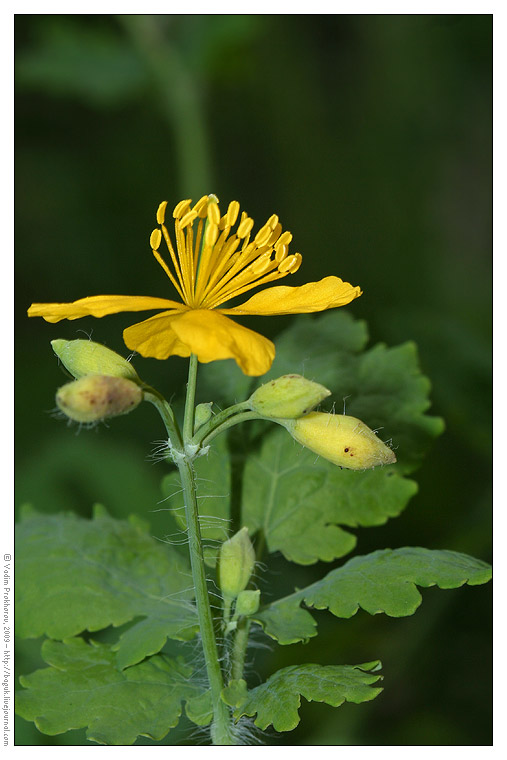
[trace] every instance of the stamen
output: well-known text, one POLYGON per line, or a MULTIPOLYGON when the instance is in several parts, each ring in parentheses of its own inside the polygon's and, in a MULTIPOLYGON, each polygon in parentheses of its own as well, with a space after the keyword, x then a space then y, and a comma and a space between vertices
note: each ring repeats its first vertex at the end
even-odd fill
POLYGON ((170 254, 171 258, 180 286, 176 286, 184 302, 186 300, 182 294, 185 291, 182 274, 168 231, 165 225, 162 225, 161 228, 163 236, 170 254))
POLYGON ((278 265, 278 271, 282 273, 294 273, 299 267, 301 263, 302 258, 300 254, 297 254, 289 256, 278 265))
POLYGON ((189 304, 191 299, 190 282, 190 267, 192 263, 188 260, 185 233, 181 226, 180 222, 177 218, 175 221, 175 230, 176 244, 181 274, 181 283, 183 291, 185 294, 185 303, 189 304))
POLYGON ((218 228, 217 223, 210 223, 207 228, 205 234, 205 245, 210 247, 214 246, 217 241, 219 233, 219 229, 218 228))
POLYGON ((286 231, 280 236, 277 242, 277 245, 288 245, 292 240, 292 234, 288 231, 286 231))
POLYGON ((166 201, 162 201, 164 202, 161 202, 157 210, 156 219, 157 219, 157 223, 162 224, 163 224, 165 220, 165 215, 166 209, 168 202, 166 201))
POLYGON ((208 204, 207 211, 207 215, 209 223, 217 227, 218 230, 218 225, 220 221, 220 212, 219 207, 217 203, 213 202, 208 204))
POLYGON ((288 247, 287 245, 283 245, 277 244, 275 247, 275 261, 279 264, 286 258, 288 251, 288 247))
POLYGON ((266 243, 272 234, 272 228, 267 224, 259 230, 254 239, 255 244, 260 247, 266 243))
POLYGON ((253 227, 254 220, 245 215, 240 224, 237 231, 237 236, 242 239, 247 237, 250 233, 253 227))
POLYGON ((273 246, 278 240, 281 234, 282 229, 282 225, 278 222, 275 226, 273 230, 273 232, 270 238, 269 239, 268 244, 273 246))
POLYGON ((265 253, 256 260, 251 266, 251 272, 256 276, 264 274, 270 267, 272 262, 270 253, 265 253))
POLYGON ((231 201, 228 207, 227 215, 227 226, 232 227, 235 223, 237 219, 239 213, 240 205, 237 201, 231 201))
POLYGON ((184 295, 177 281, 164 260, 160 254, 157 250, 152 250, 153 254, 157 261, 171 281, 183 301, 185 301, 184 295))
POLYGON ((201 219, 206 217, 208 200, 209 200, 207 194, 198 200, 194 205, 193 209, 201 219))
POLYGON ((179 222, 181 229, 183 229, 194 222, 198 215, 194 209, 190 210, 182 216, 179 222))
POLYGON ((191 204, 191 200, 187 199, 179 202, 176 206, 173 211, 173 218, 178 219, 182 217, 189 209, 191 204))
POLYGON ((162 234, 159 228, 153 230, 150 237, 150 246, 153 250, 157 250, 160 246, 162 235, 162 234))

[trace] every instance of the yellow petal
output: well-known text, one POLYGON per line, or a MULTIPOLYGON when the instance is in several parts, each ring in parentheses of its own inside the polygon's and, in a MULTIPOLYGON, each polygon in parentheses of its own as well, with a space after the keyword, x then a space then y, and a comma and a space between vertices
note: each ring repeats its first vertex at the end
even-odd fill
POLYGON ((155 297, 111 295, 87 297, 70 303, 36 303, 31 305, 28 310, 28 317, 43 317, 47 322, 56 323, 63 319, 73 320, 87 316, 102 317, 114 313, 155 309, 170 308, 181 310, 183 305, 172 300, 155 297))
POLYGON ((207 363, 215 360, 233 358, 244 373, 251 376, 258 376, 266 373, 270 368, 275 355, 275 347, 271 341, 259 334, 231 320, 214 310, 190 310, 174 317, 172 323, 173 330, 184 344, 195 354, 201 362, 207 363))
POLYGON ((190 356, 191 351, 178 337, 172 328, 173 320, 181 316, 181 312, 166 311, 126 328, 123 332, 124 342, 129 349, 137 352, 143 356, 159 359, 166 359, 172 355, 178 355, 184 357, 190 356))
POLYGON ((164 312, 126 329, 123 334, 124 340, 129 349, 134 350, 146 357, 165 359, 172 355, 188 357, 191 353, 196 354, 200 362, 207 363, 216 360, 233 358, 245 374, 255 376, 261 375, 268 371, 274 358, 275 352, 273 343, 259 334, 240 325, 214 311, 208 310, 188 310, 178 313, 164 312))
POLYGON ((231 308, 218 310, 223 314, 268 315, 275 315, 316 312, 345 305, 362 294, 360 287, 352 285, 335 276, 328 276, 317 282, 308 283, 299 287, 279 286, 268 288, 255 294, 243 304, 231 308))

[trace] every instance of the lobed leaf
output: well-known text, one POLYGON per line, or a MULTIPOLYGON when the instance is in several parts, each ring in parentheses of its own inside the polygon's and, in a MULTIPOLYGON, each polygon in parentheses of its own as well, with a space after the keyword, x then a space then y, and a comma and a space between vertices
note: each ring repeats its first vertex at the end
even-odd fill
POLYGON ((378 687, 372 687, 382 676, 370 672, 378 670, 381 666, 379 660, 355 666, 325 666, 314 664, 307 664, 286 667, 276 672, 263 684, 249 691, 244 680, 232 681, 222 694, 224 701, 234 707, 234 718, 239 719, 242 715, 252 716, 256 714, 255 725, 264 730, 272 724, 276 731, 291 731, 300 723, 298 710, 301 704, 300 695, 309 701, 324 702, 332 706, 339 706, 346 701, 356 703, 372 700, 383 690, 378 687))
POLYGON ((51 667, 38 670, 28 676, 20 676, 20 682, 24 689, 16 693, 16 711, 21 717, 34 722, 41 732, 52 736, 74 729, 87 727, 87 739, 106 745, 132 745, 139 735, 160 741, 178 722, 182 711, 181 702, 195 693, 190 678, 193 669, 180 658, 172 659, 163 655, 156 655, 139 664, 122 671, 115 667, 115 655, 110 646, 92 641, 88 644, 82 638, 72 638, 59 642, 46 640, 42 647, 42 656, 51 667))
POLYGON ((254 616, 255 620, 263 626, 266 633, 281 644, 288 644, 304 640, 316 633, 315 629, 311 633, 310 613, 300 607, 301 603, 316 609, 327 609, 337 617, 350 618, 361 608, 371 614, 384 613, 392 617, 412 616, 423 600, 417 588, 436 585, 443 589, 457 588, 464 584, 477 585, 488 582, 491 577, 491 567, 486 563, 457 552, 410 547, 395 550, 385 549, 363 556, 355 557, 306 588, 276 601, 254 616))
POLYGON ((259 530, 263 531, 270 552, 281 551, 288 560, 305 565, 314 563, 319 560, 330 561, 351 551, 356 546, 356 537, 337 526, 344 525, 350 527, 379 525, 400 514, 417 490, 417 483, 403 478, 394 467, 378 468, 362 472, 343 470, 295 443, 285 430, 277 429, 266 436, 259 452, 251 455, 245 466, 243 486, 243 522, 252 534, 259 530))
POLYGON ((198 629, 196 613, 192 602, 191 577, 187 562, 172 548, 153 539, 139 520, 121 521, 111 518, 102 510, 97 510, 93 520, 84 519, 71 513, 55 515, 28 514, 17 527, 17 547, 16 620, 18 636, 32 638, 45 634, 54 639, 68 638, 85 630, 96 631, 112 625, 116 627, 141 617, 120 639, 117 645, 119 667, 126 667, 161 649, 168 637, 185 641, 193 637, 198 629))

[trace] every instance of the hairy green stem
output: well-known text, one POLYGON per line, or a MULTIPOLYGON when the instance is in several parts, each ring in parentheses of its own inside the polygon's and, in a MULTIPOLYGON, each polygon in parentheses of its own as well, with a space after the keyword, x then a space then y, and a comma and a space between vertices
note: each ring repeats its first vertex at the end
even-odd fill
POLYGON ((221 424, 216 427, 200 441, 202 447, 207 446, 215 437, 229 428, 244 421, 260 419, 265 419, 256 412, 248 411, 233 416, 226 420, 221 424))
POLYGON ((222 423, 231 417, 249 410, 249 402, 245 401, 231 406, 214 415, 210 421, 206 423, 197 431, 192 440, 192 443, 199 445, 209 434, 222 425, 222 423))
POLYGON ((197 355, 191 354, 190 358, 184 416, 183 429, 183 439, 184 445, 190 444, 193 435, 194 421, 196 384, 198 364, 197 355))
MULTIPOLYGON (((196 486, 191 457, 187 453, 177 460, 184 496, 190 558, 201 639, 211 694, 213 709, 213 719, 211 729, 212 743, 216 745, 234 745, 231 729, 231 718, 229 709, 220 697, 224 685, 214 628, 214 624, 207 584, 199 519, 196 486)), ((183 446, 188 447, 192 437, 194 420, 194 409, 198 363, 196 355, 191 355, 190 359, 183 429, 183 446)))
POLYGON ((189 544, 190 559, 195 591, 195 595, 201 639, 205 660, 213 707, 213 720, 211 730, 212 742, 216 745, 231 745, 235 743, 231 734, 231 719, 229 709, 221 698, 221 692, 224 686, 215 635, 206 578, 198 513, 195 482, 191 464, 186 458, 180 461, 178 466, 185 498, 185 507, 189 544))
POLYGON ((231 679, 239 679, 243 678, 243 674, 250 624, 250 620, 245 617, 240 617, 237 628, 235 632, 234 641, 231 659, 231 679))
POLYGON ((169 404, 159 392, 148 386, 143 386, 144 395, 144 399, 154 405, 159 413, 165 426, 167 433, 172 445, 176 445, 180 450, 183 446, 183 443, 180 431, 172 410, 169 404))

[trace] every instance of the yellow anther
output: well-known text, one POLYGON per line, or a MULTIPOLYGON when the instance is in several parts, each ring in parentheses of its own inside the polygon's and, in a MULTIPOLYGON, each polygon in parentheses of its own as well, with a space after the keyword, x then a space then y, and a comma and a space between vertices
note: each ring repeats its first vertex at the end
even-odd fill
POLYGON ((176 206, 173 211, 173 218, 180 219, 189 209, 191 204, 191 200, 187 199, 179 202, 176 206))
POLYGON ((218 204, 214 202, 210 202, 207 207, 207 216, 209 223, 218 226, 220 219, 220 210, 218 204))
POLYGON ((227 242, 223 249, 222 254, 223 258, 225 259, 233 255, 240 243, 240 241, 236 235, 232 235, 227 241, 227 242))
POLYGON ((277 245, 287 245, 291 242, 292 238, 292 234, 288 231, 285 231, 280 237, 277 242, 277 245))
POLYGON ((205 238, 205 245, 210 247, 214 245, 218 239, 219 231, 217 224, 210 223, 206 229, 205 238))
POLYGON ((273 230, 275 229, 278 224, 279 220, 279 219, 278 215, 274 214, 267 220, 266 225, 268 226, 273 230))
POLYGON ((150 237, 150 245, 152 249, 153 250, 157 251, 160 245, 162 237, 162 234, 159 228, 153 230, 150 237))
POLYGON ((248 236, 253 228, 254 220, 247 216, 243 218, 238 228, 237 233, 238 237, 242 239, 248 236))
POLYGON ((299 268, 302 262, 302 256, 300 253, 296 253, 295 256, 296 261, 294 263, 290 270, 291 274, 295 273, 299 268))
POLYGON ((240 205, 238 201, 231 201, 228 207, 227 215, 227 225, 232 227, 235 223, 237 219, 239 213, 240 205))
POLYGON ((158 208, 156 217, 159 224, 163 224, 165 220, 165 214, 168 201, 164 201, 162 202, 161 202, 158 208))
POLYGON ((209 199, 207 195, 205 195, 198 200, 194 205, 193 209, 197 214, 200 218, 205 218, 207 213, 207 206, 209 199))
POLYGON ((288 251, 288 246, 286 245, 279 245, 277 244, 275 248, 275 261, 279 264, 286 258, 288 251))
POLYGON ((253 262, 251 266, 251 270, 254 275, 260 275, 265 273, 270 266, 271 262, 271 257, 270 253, 263 253, 257 260, 253 262))
POLYGON ((271 235, 268 242, 269 245, 273 245, 277 242, 282 230, 282 225, 278 222, 275 226, 271 235))
POLYGON ((299 267, 301 260, 298 261, 297 255, 290 255, 280 263, 278 267, 278 271, 282 273, 294 273, 299 267), (293 267, 297 264, 296 268, 293 267))
POLYGON ((266 223, 257 233, 254 239, 254 241, 258 247, 263 246, 267 242, 270 237, 272 233, 272 229, 266 223))
POLYGON ((196 213, 194 209, 193 209, 189 211, 180 219, 180 225, 181 229, 182 229, 189 225, 193 223, 193 221, 197 218, 198 214, 196 213))

